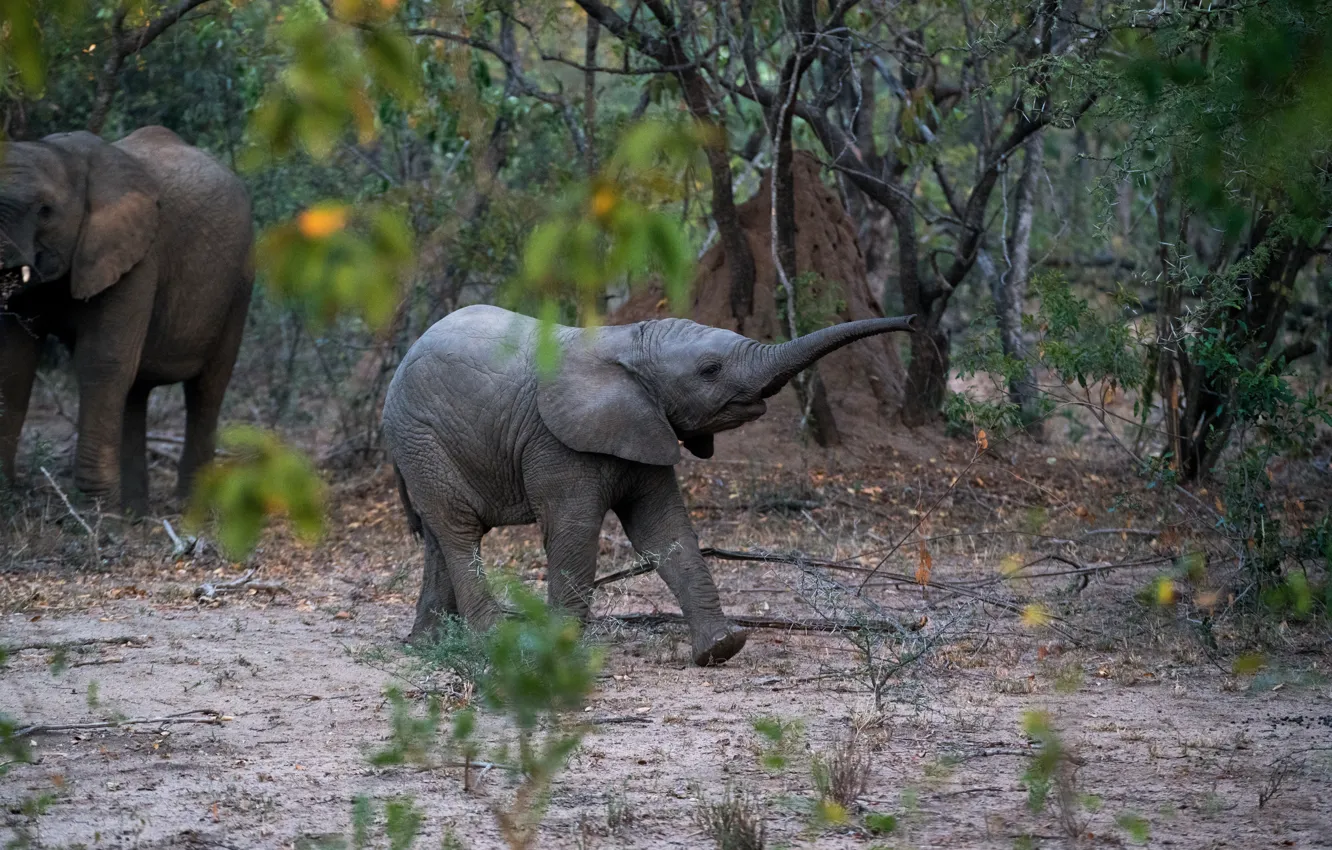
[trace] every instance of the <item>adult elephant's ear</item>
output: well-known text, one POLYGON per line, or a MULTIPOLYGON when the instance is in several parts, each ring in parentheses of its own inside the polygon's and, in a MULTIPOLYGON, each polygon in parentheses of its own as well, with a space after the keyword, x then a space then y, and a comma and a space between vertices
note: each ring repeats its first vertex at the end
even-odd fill
MULTIPOLYGON (((91 298, 112 285, 144 258, 157 237, 159 222, 158 192, 155 179, 127 152, 95 138, 70 139, 71 144, 86 155, 87 169, 84 222, 71 268, 71 290, 74 297, 81 299, 91 298)), ((69 134, 82 137, 88 134, 69 134)))
POLYGON ((629 461, 662 466, 675 465, 681 457, 675 433, 658 404, 631 371, 618 353, 632 350, 632 336, 640 332, 634 325, 599 329, 596 341, 587 341, 585 335, 566 340, 557 370, 552 374, 539 376, 538 409, 544 423, 561 443, 576 451, 612 455, 629 461))

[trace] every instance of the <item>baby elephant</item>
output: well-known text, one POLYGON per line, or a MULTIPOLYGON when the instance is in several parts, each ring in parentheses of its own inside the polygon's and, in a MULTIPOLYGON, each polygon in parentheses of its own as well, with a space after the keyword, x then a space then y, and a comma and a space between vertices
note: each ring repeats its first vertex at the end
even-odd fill
POLYGON ((480 572, 479 543, 489 528, 539 522, 548 559, 549 601, 585 619, 589 611, 602 525, 607 509, 615 511, 637 553, 651 560, 679 603, 689 626, 695 663, 701 666, 725 661, 743 648, 748 634, 726 620, 671 467, 680 460, 680 444, 702 459, 713 455, 713 434, 741 426, 765 413, 765 401, 802 370, 837 348, 870 335, 913 329, 913 317, 873 319, 840 324, 780 345, 766 345, 729 331, 675 318, 590 330, 557 326, 553 332, 562 352, 558 368, 546 374, 537 365, 538 321, 491 306, 471 306, 454 312, 431 327, 409 350, 388 388, 383 417, 384 430, 411 528, 425 538, 425 568, 412 639, 432 634, 441 615, 460 614, 474 628, 487 629, 501 613, 480 572))

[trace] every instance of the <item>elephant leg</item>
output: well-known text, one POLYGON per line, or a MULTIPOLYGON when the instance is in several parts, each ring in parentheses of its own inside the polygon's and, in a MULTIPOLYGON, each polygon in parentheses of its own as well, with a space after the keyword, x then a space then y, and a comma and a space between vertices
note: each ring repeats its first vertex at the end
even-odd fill
POLYGON ((416 610, 416 617, 408 641, 428 640, 436 633, 441 617, 456 616, 460 613, 443 550, 433 532, 427 527, 422 528, 425 545, 425 559, 422 586, 416 610))
POLYGON ((185 441, 178 470, 177 497, 183 500, 189 497, 196 473, 214 459, 218 422, 226 390, 230 380, 242 338, 250 296, 250 289, 248 283, 232 308, 218 346, 200 374, 184 384, 187 411, 185 441))
POLYGON ((480 542, 487 530, 469 508, 438 486, 438 480, 431 475, 411 490, 411 503, 422 519, 427 541, 433 536, 436 554, 431 554, 431 544, 427 544, 426 574, 418 604, 418 626, 431 627, 437 624, 439 613, 448 609, 452 597, 452 610, 461 615, 468 625, 479 631, 487 630, 499 620, 501 610, 486 582, 480 554, 480 542), (444 577, 428 575, 442 561, 446 572, 444 577))
POLYGON ((81 313, 76 323, 74 362, 79 388, 78 435, 75 463, 75 485, 87 496, 100 500, 113 500, 120 496, 120 450, 127 397, 134 384, 151 315, 157 276, 156 263, 150 258, 143 261, 108 289, 80 308, 81 313))
POLYGON ((184 384, 186 411, 185 440, 178 468, 177 498, 183 500, 189 497, 194 480, 199 470, 214 458, 216 443, 216 431, 225 383, 221 388, 201 377, 188 380, 184 384))
POLYGON ((552 510, 542 515, 544 546, 548 561, 547 576, 549 603, 562 608, 585 622, 590 613, 601 529, 606 509, 593 506, 581 506, 562 510, 552 510))
POLYGON ((739 652, 745 644, 749 633, 729 622, 722 611, 717 590, 711 574, 699 551, 697 536, 692 527, 672 469, 668 467, 645 467, 643 483, 631 497, 614 509, 638 555, 656 562, 657 571, 678 601, 689 626, 695 663, 702 666, 723 662, 739 652))
POLYGON ((120 459, 122 504, 130 514, 141 517, 147 515, 149 490, 146 437, 148 400, 153 387, 143 384, 135 384, 126 398, 121 437, 120 459))
POLYGON ((0 315, 0 381, 0 479, 0 485, 10 485, 15 481, 16 467, 15 462, 22 426, 26 415, 40 353, 42 335, 26 328, 16 317, 0 315))

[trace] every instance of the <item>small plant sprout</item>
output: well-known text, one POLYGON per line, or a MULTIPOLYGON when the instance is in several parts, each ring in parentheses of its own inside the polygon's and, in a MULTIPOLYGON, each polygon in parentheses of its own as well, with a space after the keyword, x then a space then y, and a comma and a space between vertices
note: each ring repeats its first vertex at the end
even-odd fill
POLYGON ((803 749, 804 741, 804 723, 798 719, 786 720, 776 717, 766 716, 752 720, 752 726, 760 738, 759 761, 764 770, 775 775, 787 769, 795 755, 803 749))
POLYGON ((834 740, 832 749, 813 758, 812 771, 815 789, 818 795, 816 818, 824 823, 833 824, 844 823, 858 805, 858 800, 865 792, 868 786, 871 764, 869 755, 857 733, 853 730, 845 736, 834 740))
POLYGON ((714 842, 718 850, 764 850, 766 843, 766 830, 759 807, 752 799, 741 791, 728 787, 720 801, 712 803, 700 798, 696 819, 700 827, 714 842))
POLYGON ((1034 814, 1045 810, 1052 790, 1061 827, 1070 838, 1075 838, 1085 833, 1085 824, 1079 817, 1080 799, 1075 786, 1075 769, 1083 761, 1069 752, 1054 727, 1050 715, 1040 711, 1028 711, 1023 716, 1023 732, 1039 746, 1022 775, 1022 780, 1028 791, 1028 807, 1034 814))

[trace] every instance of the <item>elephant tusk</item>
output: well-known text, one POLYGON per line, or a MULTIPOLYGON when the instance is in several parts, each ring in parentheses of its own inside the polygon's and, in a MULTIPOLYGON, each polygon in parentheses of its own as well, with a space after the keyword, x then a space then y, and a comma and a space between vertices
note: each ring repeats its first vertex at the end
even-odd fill
POLYGON ((24 264, 21 268, 21 278, 23 283, 25 284, 29 283, 31 276, 31 268, 24 264))

